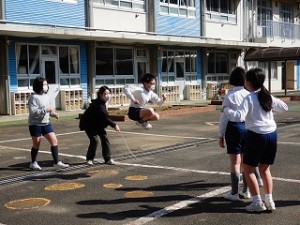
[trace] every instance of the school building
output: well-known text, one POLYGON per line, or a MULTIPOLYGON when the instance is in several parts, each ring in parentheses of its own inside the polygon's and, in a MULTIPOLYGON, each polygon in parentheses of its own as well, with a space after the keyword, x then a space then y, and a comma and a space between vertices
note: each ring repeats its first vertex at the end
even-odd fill
POLYGON ((85 102, 94 98, 99 86, 108 85, 112 90, 111 106, 125 105, 129 102, 123 92, 124 85, 139 83, 142 75, 148 71, 158 76, 156 92, 166 94, 170 103, 182 100, 212 99, 219 89, 227 88, 228 79, 233 67, 242 66, 247 69, 259 66, 267 73, 266 87, 272 92, 300 90, 300 0, 162 0, 31 0, 24 1, 0 0, 0 115, 18 115, 28 113, 27 101, 32 91, 32 82, 38 75, 46 78, 50 87, 49 94, 54 107, 64 110, 79 110, 85 102))

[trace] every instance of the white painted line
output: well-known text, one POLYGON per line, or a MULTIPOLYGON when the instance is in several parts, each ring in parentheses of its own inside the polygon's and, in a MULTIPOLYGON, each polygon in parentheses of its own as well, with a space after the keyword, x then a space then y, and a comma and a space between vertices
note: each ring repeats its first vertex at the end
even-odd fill
POLYGON ((148 223, 153 221, 154 220, 164 216, 177 210, 179 210, 188 206, 192 204, 194 204, 206 199, 219 195, 226 192, 230 190, 231 188, 230 186, 226 186, 204 194, 187 200, 182 201, 170 206, 152 213, 146 216, 140 218, 136 220, 125 224, 126 225, 140 225, 148 223))
POLYGON ((172 167, 156 165, 152 165, 136 164, 126 163, 120 162, 116 162, 116 164, 121 165, 132 166, 136 167, 151 168, 162 169, 178 171, 185 172, 189 172, 205 174, 209 174, 226 175, 230 175, 230 173, 226 172, 218 171, 214 171, 200 170, 188 169, 184 168, 172 167))
POLYGON ((210 126, 214 126, 219 124, 219 122, 205 122, 205 124, 210 126))
POLYGON ((296 142, 278 142, 278 144, 289 145, 293 145, 300 146, 300 143, 296 142))
MULTIPOLYGON (((231 175, 228 172, 216 171, 198 170, 182 168, 157 165, 134 164, 131 163, 117 162, 116 161, 116 165, 132 166, 136 167, 153 168, 171 170, 175 171, 188 172, 206 174, 228 175, 231 175)), ((300 185, 300 180, 285 178, 273 177, 273 180, 275 180, 293 183, 299 183, 300 185)), ((60 153, 58 154, 61 156, 75 158, 84 159, 85 161, 86 157, 85 156, 60 153)), ((25 149, 12 147, 6 146, 0 146, 0 148, 3 147, 10 149, 29 152, 32 151, 29 149, 25 149)), ((39 153, 51 154, 51 152, 49 151, 39 151, 39 153)))
MULTIPOLYGON (((132 134, 136 135, 147 136, 166 137, 171 138, 191 139, 200 140, 217 140, 214 138, 206 138, 196 137, 178 136, 167 135, 153 134, 146 133, 132 132, 122 131, 122 133, 132 134)), ((0 141, 0 144, 7 143, 23 141, 27 140, 31 140, 31 137, 29 137, 27 138, 13 139, 0 141)), ((84 133, 84 131, 77 131, 75 132, 71 132, 59 134, 56 134, 56 136, 60 136, 71 135, 75 134, 84 133)), ((111 132, 116 133, 116 131, 107 129, 107 132, 111 132)))

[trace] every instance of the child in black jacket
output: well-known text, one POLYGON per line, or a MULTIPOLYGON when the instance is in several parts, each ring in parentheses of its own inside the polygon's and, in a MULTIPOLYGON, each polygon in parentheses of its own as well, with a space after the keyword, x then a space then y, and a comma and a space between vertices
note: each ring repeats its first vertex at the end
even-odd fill
POLYGON ((81 117, 79 126, 81 130, 85 131, 90 141, 86 156, 87 164, 93 165, 93 161, 95 157, 96 150, 99 144, 99 137, 100 137, 102 149, 102 155, 106 164, 115 164, 111 157, 110 144, 105 128, 109 125, 117 131, 120 131, 119 126, 109 118, 107 108, 107 104, 110 98, 110 89, 106 86, 101 86, 97 94, 97 99, 94 99, 81 117))

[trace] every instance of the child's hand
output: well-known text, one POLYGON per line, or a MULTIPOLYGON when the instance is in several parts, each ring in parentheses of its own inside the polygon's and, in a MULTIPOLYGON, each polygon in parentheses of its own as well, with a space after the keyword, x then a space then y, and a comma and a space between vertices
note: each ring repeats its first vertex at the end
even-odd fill
POLYGON ((165 101, 166 99, 166 94, 164 92, 162 95, 162 100, 165 101))
POLYGON ((114 127, 115 131, 120 131, 120 129, 118 125, 117 125, 114 127))
POLYGON ((221 112, 223 113, 225 108, 227 107, 225 106, 223 106, 220 111, 221 112))
POLYGON ((59 119, 59 114, 55 113, 54 117, 57 119, 59 119))
POLYGON ((133 102, 135 103, 133 104, 139 104, 139 102, 136 98, 133 102))
POLYGON ((219 137, 219 146, 223 148, 225 148, 224 139, 223 137, 219 137))

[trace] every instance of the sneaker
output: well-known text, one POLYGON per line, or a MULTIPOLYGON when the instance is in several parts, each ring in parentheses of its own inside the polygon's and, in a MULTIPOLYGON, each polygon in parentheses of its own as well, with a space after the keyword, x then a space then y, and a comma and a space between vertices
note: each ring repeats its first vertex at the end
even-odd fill
POLYGON ((239 195, 240 194, 236 194, 232 195, 230 191, 229 193, 224 194, 223 197, 228 200, 233 201, 239 201, 240 200, 239 195))
POLYGON ((250 199, 251 197, 251 195, 249 191, 243 192, 242 191, 238 194, 241 196, 245 199, 250 199))
POLYGON ((93 166, 94 165, 93 160, 87 160, 87 162, 86 163, 91 166, 93 166))
POLYGON ((112 159, 107 160, 109 161, 105 161, 105 163, 111 165, 115 165, 115 161, 112 159))
POLYGON ((266 207, 263 202, 256 203, 252 202, 251 204, 245 207, 245 210, 249 212, 261 212, 266 210, 266 207))
POLYGON ((40 171, 41 169, 41 168, 35 160, 32 164, 31 162, 29 168, 33 169, 31 170, 36 170, 40 171))
POLYGON ((57 169, 62 169, 70 167, 69 166, 69 164, 66 164, 60 161, 56 164, 54 164, 54 168, 57 169))
POLYGON ((136 121, 136 124, 140 126, 144 127, 144 129, 151 129, 152 127, 152 125, 145 121, 136 121))
POLYGON ((257 179, 257 180, 259 187, 263 187, 263 181, 260 177, 260 179, 257 179))
POLYGON ((267 209, 267 210, 271 211, 275 211, 276 210, 275 203, 273 200, 271 201, 265 201, 265 203, 264 203, 267 209))

